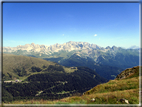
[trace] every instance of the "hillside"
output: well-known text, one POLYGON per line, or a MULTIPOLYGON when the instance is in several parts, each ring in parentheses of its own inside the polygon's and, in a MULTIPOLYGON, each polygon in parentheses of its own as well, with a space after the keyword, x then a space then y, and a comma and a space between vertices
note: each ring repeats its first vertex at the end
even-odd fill
POLYGON ((38 58, 28 57, 20 55, 4 54, 3 55, 3 73, 2 71, 3 79, 6 80, 10 80, 16 78, 22 77, 25 76, 30 75, 32 71, 32 67, 37 66, 35 67, 43 69, 43 65, 44 66, 48 67, 49 65, 53 65, 57 64, 55 63, 41 59, 38 58))
MULTIPOLYGON (((100 64, 95 62, 92 58, 86 57, 88 58, 83 58, 76 54, 73 54, 72 56, 66 59, 62 60, 61 60, 59 64, 66 66, 70 66, 68 67, 75 66, 82 66, 87 67, 91 69, 96 71, 96 73, 97 73, 101 76, 107 79, 107 80, 114 79, 123 69, 124 71, 124 69, 112 66, 100 64)), ((51 61, 54 59, 50 58, 45 58, 45 60, 49 60, 51 61)))
POLYGON ((129 102, 129 104, 139 104, 139 66, 135 66, 137 67, 130 68, 123 71, 117 76, 115 80, 110 80, 109 82, 102 84, 96 86, 90 90, 84 93, 83 97, 82 95, 82 100, 88 96, 88 97, 86 103, 97 104, 126 104, 126 102, 124 101, 120 101, 123 99, 127 99, 129 102), (91 98, 95 98, 95 101, 92 101, 88 99, 88 98, 93 99, 91 98), (126 76, 123 78, 119 78, 123 76, 121 75, 126 76))
MULTIPOLYGON (((110 80, 109 82, 102 84, 100 84, 96 86, 90 90, 86 91, 83 96, 82 94, 81 96, 75 95, 71 97, 64 98, 59 100, 49 101, 51 100, 34 100, 24 101, 26 102, 21 101, 20 103, 27 104, 27 103, 32 104, 139 104, 139 70, 139 66, 131 68, 129 68, 129 71, 134 73, 132 73, 125 78, 119 78, 119 79, 117 78, 128 70, 125 70, 120 73, 115 80, 110 80)), ((17 104, 19 103, 18 101, 14 101, 13 104, 17 104)))
POLYGON ((81 94, 91 88, 97 85, 98 84, 106 82, 106 80, 98 75, 95 71, 90 69, 86 67, 65 67, 55 63, 41 59, 37 58, 24 56, 18 55, 12 55, 4 54, 3 57, 3 85, 4 90, 5 90, 3 94, 10 95, 10 97, 6 96, 3 97, 3 101, 6 102, 8 101, 5 99, 12 98, 15 102, 15 100, 32 99, 47 99, 51 100, 56 99, 60 99, 66 97, 71 96, 75 93, 77 93, 81 94), (20 79, 18 80, 15 79, 20 79))

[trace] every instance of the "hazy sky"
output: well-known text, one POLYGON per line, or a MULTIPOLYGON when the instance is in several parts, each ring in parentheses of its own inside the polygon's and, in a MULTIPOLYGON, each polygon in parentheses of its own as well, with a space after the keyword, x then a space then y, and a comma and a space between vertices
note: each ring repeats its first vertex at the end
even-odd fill
POLYGON ((139 3, 3 3, 3 47, 8 46, 15 47, 19 45, 29 44, 33 43, 37 44, 52 45, 56 43, 62 44, 69 41, 74 41, 78 42, 79 41, 92 43, 104 47, 109 46, 113 46, 113 45, 127 48, 133 45, 139 46, 140 42, 139 23, 139 3))

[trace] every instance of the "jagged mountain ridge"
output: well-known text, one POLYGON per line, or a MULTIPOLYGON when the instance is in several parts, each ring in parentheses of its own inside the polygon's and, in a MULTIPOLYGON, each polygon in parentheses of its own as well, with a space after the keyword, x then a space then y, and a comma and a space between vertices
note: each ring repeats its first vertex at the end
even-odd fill
POLYGON ((69 51, 75 50, 88 49, 100 49, 101 47, 95 44, 90 44, 86 42, 76 42, 70 41, 68 42, 63 44, 59 44, 57 43, 53 45, 48 46, 44 45, 39 45, 34 43, 22 45, 20 45, 16 47, 5 47, 3 48, 3 52, 13 52, 19 50, 26 50, 28 52, 38 52, 46 54, 49 54, 53 52, 57 52, 62 50, 69 51))
POLYGON ((62 44, 57 44, 59 43, 52 45, 48 46, 44 45, 40 45, 36 44, 33 43, 24 45, 20 45, 16 47, 3 47, 3 52, 5 53, 9 53, 19 55, 25 55, 44 58, 51 57, 57 58, 58 57, 69 57, 75 53, 81 57, 85 58, 89 57, 93 59, 94 61, 98 63, 100 60, 97 59, 101 56, 104 60, 106 58, 104 57, 108 55, 113 57, 115 57, 117 53, 131 54, 134 55, 139 56, 139 49, 126 49, 119 47, 114 46, 112 47, 107 46, 106 48, 101 47, 95 44, 91 44, 86 42, 77 42, 69 41, 69 42, 62 44))
POLYGON ((113 51, 118 50, 121 48, 119 47, 113 46, 112 48, 108 46, 105 48, 99 46, 95 44, 91 44, 87 42, 76 42, 70 41, 68 42, 67 42, 63 44, 59 44, 57 43, 53 45, 48 46, 44 45, 39 45, 34 43, 22 45, 20 45, 16 47, 3 47, 3 52, 14 52, 18 50, 23 50, 24 52, 24 50, 28 52, 36 52, 40 53, 47 54, 47 55, 52 53, 62 51, 60 50, 67 51, 79 50, 83 50, 83 52, 87 54, 91 53, 92 50, 99 50, 103 52, 106 52, 110 50, 113 52, 113 51))

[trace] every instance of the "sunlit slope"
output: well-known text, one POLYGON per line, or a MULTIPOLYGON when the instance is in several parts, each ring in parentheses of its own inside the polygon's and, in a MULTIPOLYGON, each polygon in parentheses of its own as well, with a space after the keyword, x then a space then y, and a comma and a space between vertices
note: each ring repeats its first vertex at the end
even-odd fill
POLYGON ((85 94, 89 94, 98 92, 113 91, 119 90, 130 89, 138 87, 137 88, 139 87, 139 81, 138 83, 139 75, 139 66, 136 67, 130 68, 123 71, 118 75, 117 76, 115 80, 111 80, 108 82, 107 83, 98 85, 90 90, 86 92, 85 93, 85 94), (119 78, 120 76, 124 78, 119 78), (133 87, 134 86, 136 87, 133 87))
MULTIPOLYGON (((20 55, 4 54, 3 55, 3 78, 4 80, 8 80, 21 77, 26 76, 34 72, 31 70, 33 70, 32 67, 36 67, 40 71, 45 70, 43 69, 48 68, 49 65, 58 65, 58 64, 48 61, 38 58, 24 56, 20 55)), ((64 69, 66 70, 64 71, 69 72, 69 69, 67 68, 64 69)), ((71 73, 71 70, 70 71, 71 73)))
MULTIPOLYGON (((128 100, 130 102, 128 103, 134 104, 139 103, 139 76, 140 78, 139 73, 139 66, 136 67, 130 68, 123 71, 117 76, 115 80, 111 80, 108 82, 107 83, 98 85, 90 90, 86 92, 85 91, 85 95, 90 95, 88 96, 96 97, 96 101, 97 100, 100 102, 98 103, 104 103, 100 101, 102 100, 105 103, 123 103, 119 101, 120 99, 124 98, 128 100), (118 77, 122 77, 121 76, 125 78, 120 78, 118 77)), ((94 103, 98 102, 97 101, 96 102, 92 102, 94 103)))

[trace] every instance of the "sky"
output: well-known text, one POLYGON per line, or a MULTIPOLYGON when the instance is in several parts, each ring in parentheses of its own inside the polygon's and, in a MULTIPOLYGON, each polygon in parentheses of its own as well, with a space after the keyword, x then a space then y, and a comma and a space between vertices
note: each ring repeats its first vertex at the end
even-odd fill
POLYGON ((140 45, 139 12, 139 3, 3 3, 3 47, 15 47, 21 45, 29 44, 33 43, 41 45, 46 45, 48 46, 56 44, 56 43, 61 44, 71 41, 80 42, 87 42, 91 44, 95 44, 102 47, 113 46, 128 48, 134 45, 139 47, 140 45))

